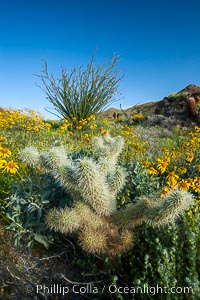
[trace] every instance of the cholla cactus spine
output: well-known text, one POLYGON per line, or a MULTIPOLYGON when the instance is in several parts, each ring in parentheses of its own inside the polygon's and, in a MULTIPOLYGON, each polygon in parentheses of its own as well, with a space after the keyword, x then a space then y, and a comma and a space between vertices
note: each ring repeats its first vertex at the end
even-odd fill
POLYGON ((101 173, 99 168, 97 164, 90 159, 85 158, 80 161, 74 174, 74 180, 81 191, 82 196, 83 200, 87 203, 94 209, 97 214, 102 215, 109 216, 114 210, 116 206, 115 203, 115 199, 110 191, 104 176, 101 173))

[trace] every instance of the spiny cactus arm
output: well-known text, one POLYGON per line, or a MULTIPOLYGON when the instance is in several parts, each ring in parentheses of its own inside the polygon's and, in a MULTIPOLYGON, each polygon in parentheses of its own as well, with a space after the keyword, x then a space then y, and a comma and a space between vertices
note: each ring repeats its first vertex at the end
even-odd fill
POLYGON ((50 229, 56 231, 63 233, 68 234, 72 233, 78 230, 83 230, 83 228, 87 230, 95 230, 104 228, 108 225, 106 221, 98 216, 92 211, 88 205, 80 201, 73 201, 75 202, 73 206, 74 207, 56 208, 55 208, 49 211, 46 218, 47 224, 50 229))
POLYGON ((112 136, 108 133, 104 135, 103 134, 102 139, 104 144, 108 146, 112 144, 113 142, 113 138, 115 137, 110 137, 112 136))
POLYGON ((107 221, 103 218, 94 213, 91 209, 86 203, 79 201, 74 204, 74 208, 79 216, 80 216, 82 223, 82 227, 83 227, 89 230, 90 229, 95 230, 101 228, 105 228, 107 225, 107 221))
POLYGON ((114 172, 113 172, 109 174, 107 179, 109 187, 109 188, 114 194, 115 195, 121 190, 125 183, 126 174, 125 173, 123 169, 119 166, 117 166, 117 167, 114 172))
POLYGON ((49 211, 46 218, 47 226, 52 230, 66 234, 69 234, 74 232, 78 230, 81 226, 81 219, 80 217, 75 210, 66 207, 62 209, 55 209, 55 208, 49 211))
POLYGON ((169 195, 161 198, 155 196, 155 200, 151 200, 154 198, 152 196, 148 199, 144 197, 139 199, 135 204, 131 204, 125 208, 118 211, 112 216, 113 222, 120 227, 127 229, 132 228, 145 222, 150 225, 156 227, 163 226, 174 220, 186 210, 194 203, 194 198, 191 193, 186 191, 174 190, 175 191, 170 191, 169 195))
POLYGON ((45 152, 40 155, 40 159, 42 167, 46 169, 47 171, 55 169, 63 165, 67 159, 67 152, 64 146, 62 145, 60 146, 53 147, 47 152, 45 152))
POLYGON ((104 141, 102 136, 97 137, 97 136, 93 138, 92 141, 93 146, 94 150, 94 152, 99 154, 107 148, 104 144, 104 141))
POLYGON ((107 237, 105 233, 101 230, 97 230, 89 229, 88 228, 83 230, 79 233, 79 243, 80 245, 83 249, 85 251, 88 253, 99 254, 104 254, 108 252, 107 245, 107 237))
MULTIPOLYGON (((103 149, 108 148, 110 149, 115 141, 116 141, 117 138, 111 137, 109 133, 106 133, 108 134, 102 136, 94 137, 92 141, 94 148, 94 150, 100 153, 103 149)), ((121 140, 121 137, 120 138, 121 140)))
POLYGON ((100 167, 100 171, 104 174, 107 175, 109 171, 110 172, 114 171, 115 167, 116 167, 117 161, 119 155, 122 151, 124 146, 124 141, 122 137, 116 137, 114 138, 107 134, 105 136, 101 137, 97 137, 93 139, 94 151, 94 152, 97 157, 97 162, 100 167))
POLYGON ((125 252, 130 249, 133 244, 134 238, 132 231, 127 230, 123 230, 125 231, 122 231, 121 236, 121 247, 120 251, 123 252, 125 252))
POLYGON ((122 150, 124 146, 124 141, 123 137, 119 136, 115 137, 111 137, 110 134, 107 134, 102 137, 103 145, 104 145, 108 148, 113 150, 115 154, 120 153, 121 153, 122 150))
POLYGON ((19 156, 22 161, 26 164, 30 166, 37 167, 41 166, 40 165, 40 154, 36 147, 29 146, 31 147, 26 147, 20 152, 19 156))
POLYGON ((172 191, 168 194, 168 195, 162 198, 157 201, 157 206, 148 209, 145 213, 146 222, 152 226, 155 227, 160 227, 164 225, 167 225, 169 222, 174 220, 182 214, 192 205, 194 204, 194 198, 192 194, 187 191, 182 191, 177 189, 172 191))
POLYGON ((116 136, 118 137, 113 138, 113 141, 110 147, 111 153, 113 153, 113 154, 117 159, 118 157, 121 153, 123 149, 125 144, 124 139, 120 136, 116 136))
POLYGON ((88 158, 83 158, 85 159, 80 160, 79 164, 77 164, 76 169, 73 175, 78 188, 81 194, 83 200, 90 205, 95 212, 99 215, 104 216, 102 215, 108 216, 115 211, 116 207, 116 200, 114 196, 110 193, 106 182, 104 177, 99 170, 98 166, 95 162, 88 158))
POLYGON ((101 173, 105 176, 109 176, 107 175, 111 172, 115 172, 114 171, 116 167, 117 162, 116 157, 115 158, 109 150, 109 153, 105 153, 104 156, 99 157, 98 160, 99 169, 101 173))
POLYGON ((70 160, 66 160, 64 165, 62 166, 60 166, 52 170, 52 172, 51 172, 56 181, 58 181, 64 189, 72 194, 74 199, 81 199, 81 194, 76 182, 74 178, 74 172, 76 171, 76 167, 74 163, 70 160))
POLYGON ((41 168, 39 169, 44 169, 47 171, 52 170, 52 169, 62 165, 65 161, 67 157, 67 153, 64 146, 63 145, 61 146, 53 147, 47 152, 41 153, 41 155, 37 149, 37 148, 30 146, 31 147, 26 147, 21 151, 20 156, 21 160, 25 163, 31 166, 35 166, 41 168))
POLYGON ((128 230, 134 228, 134 227, 142 224, 145 220, 144 211, 146 210, 147 204, 147 200, 143 198, 139 199, 138 199, 136 203, 133 203, 128 205, 124 208, 122 208, 115 212, 112 216, 112 222, 118 226, 118 227, 123 229, 124 230, 128 230))
POLYGON ((119 235, 119 232, 116 232, 116 234, 111 236, 108 236, 107 247, 107 253, 109 256, 113 256, 113 257, 123 253, 127 251, 132 247, 133 243, 133 235, 132 231, 128 230, 123 230, 119 235))
POLYGON ((53 147, 47 152, 41 154, 40 157, 40 164, 42 167, 42 169, 51 174, 57 182, 59 182, 64 189, 69 192, 74 196, 79 196, 80 198, 80 194, 78 193, 77 186, 74 180, 73 175, 74 169, 74 165, 73 161, 69 158, 67 157, 67 153, 63 145, 58 147, 53 147))
POLYGON ((131 231, 125 230, 121 232, 119 232, 118 227, 108 222, 106 223, 104 227, 96 228, 97 229, 87 227, 83 227, 83 228, 79 234, 79 242, 82 248, 87 252, 101 254, 105 254, 111 256, 115 256, 120 254, 126 251, 132 246, 133 240, 133 235, 131 231))

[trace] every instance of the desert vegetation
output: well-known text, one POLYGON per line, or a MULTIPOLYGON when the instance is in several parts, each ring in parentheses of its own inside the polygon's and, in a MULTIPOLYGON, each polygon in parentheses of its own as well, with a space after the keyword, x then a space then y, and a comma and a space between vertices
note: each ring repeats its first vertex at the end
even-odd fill
POLYGON ((57 121, 45 120, 35 111, 1 109, 0 114, 0 283, 1 299, 154 299, 198 299, 199 291, 200 249, 199 245, 200 163, 200 127, 191 120, 187 127, 173 122, 165 124, 167 116, 154 114, 148 116, 135 110, 128 118, 104 118, 101 112, 111 101, 118 84, 117 73, 113 72, 116 62, 115 58, 108 66, 104 65, 94 68, 92 60, 84 72, 80 69, 74 78, 75 70, 68 74, 63 71, 61 79, 58 83, 48 72, 46 64, 41 77, 46 95, 54 105, 61 118, 57 121), (177 288, 190 287, 187 293, 146 293, 141 294, 121 292, 117 287, 157 287, 177 288), (45 292, 36 287, 44 285, 49 287, 54 284, 70 287, 66 295, 45 292), (73 293, 73 286, 91 287, 84 293, 73 293), (116 290, 112 293, 109 287, 116 290))

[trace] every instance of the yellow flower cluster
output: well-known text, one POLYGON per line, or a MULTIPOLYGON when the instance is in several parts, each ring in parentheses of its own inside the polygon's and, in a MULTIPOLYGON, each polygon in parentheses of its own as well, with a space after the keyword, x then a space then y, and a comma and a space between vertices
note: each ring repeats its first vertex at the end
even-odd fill
POLYGON ((89 142, 90 139, 89 134, 85 133, 87 134, 84 134, 84 137, 83 137, 86 142, 89 142))
POLYGON ((25 111, 23 110, 4 110, 0 111, 0 128, 5 129, 16 129, 18 130, 23 129, 27 131, 36 132, 43 131, 43 130, 47 131, 51 131, 51 126, 48 122, 44 122, 39 114, 32 110, 25 111))
MULTIPOLYGON (((70 130, 71 133, 73 129, 81 131, 85 129, 86 129, 86 125, 87 125, 92 121, 96 120, 96 117, 93 115, 92 115, 87 118, 78 120, 77 119, 76 117, 72 117, 71 119, 72 121, 71 123, 66 119, 63 120, 64 123, 59 127, 59 132, 61 133, 65 133, 67 129, 71 129, 70 130)), ((92 124, 90 127, 91 129, 95 129, 97 126, 96 124, 92 124)), ((68 132, 69 136, 74 136, 72 134, 68 132)))
POLYGON ((102 127, 101 127, 98 129, 101 134, 104 135, 108 133, 109 131, 102 127))
MULTIPOLYGON (((67 119, 63 120, 63 124, 59 127, 58 132, 61 133, 65 133, 67 132, 69 137, 73 137, 76 136, 75 132, 79 132, 79 137, 84 141, 89 142, 90 138, 94 137, 93 136, 93 131, 95 131, 95 134, 98 134, 98 132, 103 135, 107 134, 109 131, 103 127, 98 127, 98 125, 92 121, 95 121, 96 119, 95 115, 92 115, 85 119, 76 120, 78 119, 76 117, 72 117, 72 122, 70 123, 67 119), (90 135, 90 131, 91 129, 91 133, 90 135)), ((106 124, 105 120, 102 122, 106 124)))
POLYGON ((123 125, 120 132, 119 133, 124 137, 126 145, 127 145, 127 150, 129 154, 130 155, 135 156, 136 153, 139 153, 140 155, 144 153, 145 149, 147 143, 143 141, 140 140, 140 136, 134 134, 134 128, 126 124, 124 125, 123 125))
POLYGON ((157 168, 160 172, 162 174, 165 172, 170 162, 170 157, 167 156, 163 159, 157 158, 157 168))
POLYGON ((145 119, 144 115, 139 113, 135 114, 134 113, 131 117, 131 119, 135 121, 136 120, 141 120, 145 119))
POLYGON ((1 172, 5 172, 9 173, 14 174, 18 171, 19 167, 17 163, 10 159, 10 157, 12 154, 10 150, 9 149, 5 147, 6 143, 5 139, 2 136, 0 139, 0 168, 1 172))
POLYGON ((154 162, 146 161, 143 162, 143 166, 147 169, 148 173, 154 176, 160 177, 161 181, 164 186, 161 192, 162 196, 168 194, 169 190, 178 188, 185 191, 188 190, 192 191, 196 193, 200 193, 200 155, 200 127, 195 126, 194 131, 189 134, 190 138, 176 149, 170 150, 165 148, 163 157, 157 158, 154 162), (184 151, 180 152, 179 148, 184 149, 184 151))

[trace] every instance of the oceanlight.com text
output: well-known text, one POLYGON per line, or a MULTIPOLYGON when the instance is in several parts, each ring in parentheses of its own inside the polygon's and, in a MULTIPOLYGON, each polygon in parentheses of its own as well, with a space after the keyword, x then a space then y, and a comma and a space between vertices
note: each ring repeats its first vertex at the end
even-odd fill
MULTIPOLYGON (((115 284, 109 285, 104 285, 100 287, 93 284, 81 285, 77 284, 70 286, 66 286, 59 284, 54 284, 48 285, 42 284, 44 285, 36 285, 36 294, 42 293, 46 295, 59 295, 76 294, 103 294, 107 293, 114 294, 147 294, 151 296, 158 294, 193 294, 193 287, 168 287, 164 286, 162 287, 158 285, 154 286, 149 286, 145 285, 136 287, 132 286, 128 287, 129 286, 122 287, 114 285, 115 284)), ((34 288, 30 288, 30 286, 27 286, 27 292, 31 294, 34 290, 34 288)))

